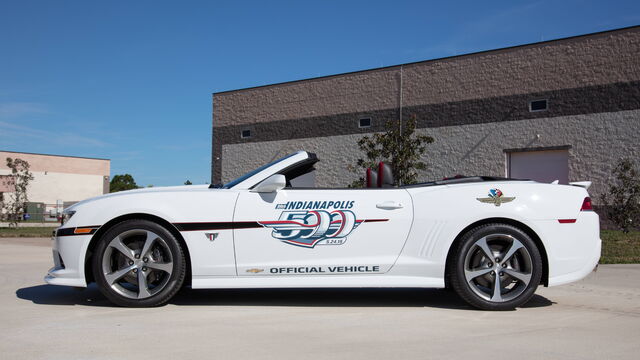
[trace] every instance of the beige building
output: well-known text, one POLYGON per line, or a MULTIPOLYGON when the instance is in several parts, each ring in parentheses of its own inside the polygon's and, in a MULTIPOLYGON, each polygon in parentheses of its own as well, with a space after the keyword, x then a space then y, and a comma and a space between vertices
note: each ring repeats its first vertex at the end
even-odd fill
POLYGON ((109 192, 110 160, 104 159, 38 154, 3 151, 0 151, 0 176, 10 174, 11 170, 6 165, 6 158, 17 158, 27 161, 30 165, 30 170, 35 178, 28 187, 28 196, 29 202, 44 203, 46 213, 55 217, 65 204, 80 201, 84 199, 101 195, 109 192))
POLYGON ((596 201, 607 191, 613 169, 620 158, 640 159, 640 26, 611 31, 388 67, 223 92, 213 93, 213 130, 212 183, 226 182, 289 152, 303 150, 316 153, 322 161, 317 166, 316 187, 344 187, 363 175, 365 170, 349 171, 364 154, 357 145, 360 138, 385 130, 386 122, 416 118, 418 134, 435 137, 422 158, 428 169, 419 173, 418 181, 430 181, 458 175, 502 176, 548 182, 593 181, 589 192, 596 201))

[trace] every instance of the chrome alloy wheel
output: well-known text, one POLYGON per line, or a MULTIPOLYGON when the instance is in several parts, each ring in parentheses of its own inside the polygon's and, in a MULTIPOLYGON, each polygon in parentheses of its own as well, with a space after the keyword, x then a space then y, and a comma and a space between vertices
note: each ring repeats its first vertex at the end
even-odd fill
POLYGON ((485 236, 475 241, 467 253, 464 260, 464 276, 471 290, 480 297, 491 302, 505 302, 515 299, 525 291, 531 281, 533 270, 532 256, 522 242, 510 235, 498 233, 485 236))
POLYGON ((172 274, 174 265, 170 249, 166 241, 152 231, 140 229, 133 229, 121 233, 109 242, 102 256, 102 271, 107 284, 117 293, 127 298, 134 299, 145 299, 158 293, 166 286, 172 274))

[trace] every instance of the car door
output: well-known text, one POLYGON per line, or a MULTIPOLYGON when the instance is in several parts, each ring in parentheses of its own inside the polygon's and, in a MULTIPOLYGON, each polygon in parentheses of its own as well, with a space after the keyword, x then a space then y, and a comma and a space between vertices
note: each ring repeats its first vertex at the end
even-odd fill
POLYGON ((403 189, 298 189, 287 188, 271 193, 260 193, 244 191, 239 195, 234 214, 234 238, 237 272, 239 276, 291 275, 368 274, 385 273, 392 267, 402 249, 412 224, 412 203, 408 192, 403 189))

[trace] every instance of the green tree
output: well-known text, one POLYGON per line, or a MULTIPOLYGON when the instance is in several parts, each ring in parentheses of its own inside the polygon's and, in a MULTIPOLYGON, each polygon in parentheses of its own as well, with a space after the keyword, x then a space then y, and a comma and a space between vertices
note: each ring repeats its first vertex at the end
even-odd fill
MULTIPOLYGON (((365 154, 365 158, 357 159, 357 165, 352 171, 361 173, 368 168, 376 169, 378 163, 382 161, 391 165, 394 177, 395 185, 411 184, 417 182, 417 171, 426 169, 426 164, 420 160, 426 150, 426 146, 435 140, 429 136, 415 134, 417 120, 415 115, 405 121, 391 120, 386 123, 384 132, 362 137, 358 142, 359 149, 365 154)), ((365 177, 361 177, 350 185, 350 187, 364 187, 365 177)))
POLYGON ((34 178, 32 174, 29 170, 30 166, 27 161, 17 158, 6 158, 6 166, 10 169, 13 180, 14 191, 6 199, 2 198, 3 206, 9 217, 10 226, 17 226, 18 221, 22 218, 28 199, 27 189, 29 184, 34 178))
POLYGON ((606 206, 605 210, 607 217, 627 234, 631 228, 639 226, 637 224, 640 219, 640 173, 636 168, 630 159, 621 159, 617 164, 613 171, 615 180, 610 183, 608 193, 601 197, 602 203, 606 206))
POLYGON ((190 180, 186 180, 184 183, 184 185, 192 185, 192 182, 190 180))
POLYGON ((126 190, 137 189, 138 187, 133 177, 129 174, 125 174, 123 175, 115 175, 112 179, 110 183, 110 192, 112 193, 126 190))

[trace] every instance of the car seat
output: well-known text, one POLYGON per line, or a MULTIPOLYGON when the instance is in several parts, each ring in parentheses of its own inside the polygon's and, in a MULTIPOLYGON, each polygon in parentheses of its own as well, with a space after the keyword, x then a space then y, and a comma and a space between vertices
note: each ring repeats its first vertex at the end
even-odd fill
POLYGON ((381 161, 378 165, 377 177, 378 187, 383 188, 388 188, 394 186, 394 179, 392 170, 391 166, 388 165, 381 161))
POLYGON ((392 169, 391 167, 383 162, 379 162, 377 171, 370 168, 368 168, 366 172, 365 183, 365 187, 370 188, 386 188, 394 186, 394 179, 392 169))
POLYGON ((378 187, 378 180, 377 173, 376 171, 371 169, 372 168, 367 168, 366 175, 366 180, 365 187, 370 188, 378 187))

